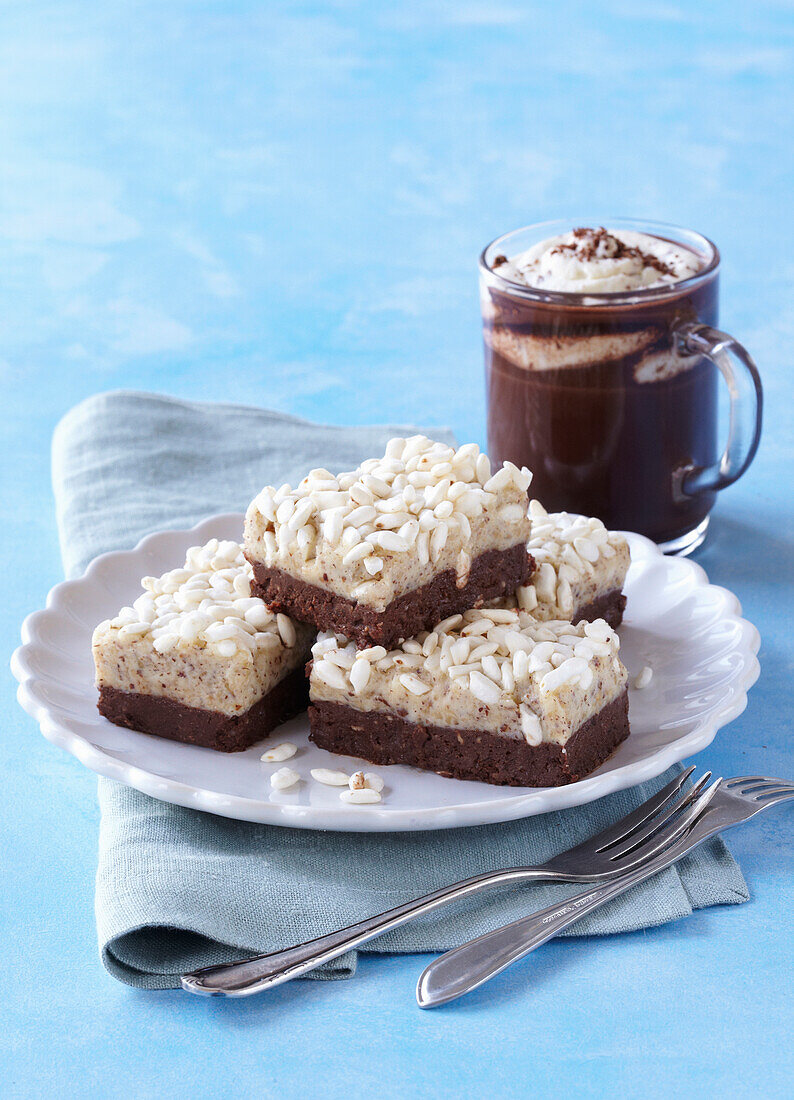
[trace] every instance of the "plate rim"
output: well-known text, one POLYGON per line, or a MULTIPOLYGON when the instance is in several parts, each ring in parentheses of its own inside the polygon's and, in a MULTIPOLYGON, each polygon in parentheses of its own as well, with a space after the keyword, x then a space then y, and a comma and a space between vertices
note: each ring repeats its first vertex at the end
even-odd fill
MULTIPOLYGON (((222 793, 149 772, 139 766, 119 760, 68 726, 52 707, 36 697, 33 687, 39 677, 29 659, 39 646, 38 627, 75 590, 92 583, 97 573, 108 564, 133 559, 161 540, 216 537, 210 529, 243 522, 242 512, 223 512, 206 518, 189 528, 166 528, 144 535, 131 549, 107 551, 94 558, 79 577, 63 580, 50 589, 44 607, 27 615, 21 626, 22 644, 11 654, 11 672, 18 681, 17 698, 23 709, 38 722, 44 738, 66 750, 88 769, 100 775, 117 780, 159 800, 239 820, 282 826, 334 831, 367 832, 421 831, 500 823, 588 803, 656 777, 672 765, 710 745, 719 730, 739 716, 747 706, 747 694, 760 675, 759 651, 761 640, 758 629, 743 616, 740 601, 729 589, 711 583, 702 565, 684 558, 675 559, 689 568, 697 586, 711 588, 722 602, 721 617, 737 621, 742 635, 735 648, 747 657, 725 703, 699 722, 697 728, 641 759, 562 787, 525 789, 511 798, 500 797, 477 804, 476 821, 454 820, 455 815, 471 811, 471 803, 415 810, 368 806, 364 815, 359 808, 345 806, 311 807, 275 803, 262 799, 222 793), (553 805, 544 805, 553 791, 553 805)), ((665 558, 661 550, 650 540, 634 532, 620 532, 644 547, 649 557, 665 558)))

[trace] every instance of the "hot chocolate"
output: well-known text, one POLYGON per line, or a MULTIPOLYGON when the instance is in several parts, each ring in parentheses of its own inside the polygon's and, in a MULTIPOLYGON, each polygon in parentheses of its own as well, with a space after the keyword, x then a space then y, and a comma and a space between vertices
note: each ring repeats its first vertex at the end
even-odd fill
POLYGON ((488 402, 488 450, 495 464, 508 460, 534 471, 533 492, 547 508, 597 515, 608 527, 636 530, 663 544, 682 538, 704 522, 714 502, 713 490, 690 495, 681 488, 687 471, 712 466, 717 458, 717 369, 712 361, 687 349, 679 334, 687 323, 714 326, 717 320, 717 258, 660 235, 600 228, 580 229, 546 238, 513 252, 508 237, 496 242, 482 255, 481 280, 488 402))

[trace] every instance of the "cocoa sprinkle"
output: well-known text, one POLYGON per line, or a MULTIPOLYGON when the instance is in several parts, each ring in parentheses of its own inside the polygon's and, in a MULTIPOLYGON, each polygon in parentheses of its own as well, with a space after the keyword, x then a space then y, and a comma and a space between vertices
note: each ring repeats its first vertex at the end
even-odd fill
POLYGON ((674 274, 673 269, 661 259, 634 246, 630 246, 613 236, 603 226, 596 229, 581 227, 575 228, 572 232, 574 243, 557 245, 551 252, 556 253, 572 252, 581 260, 586 261, 603 258, 616 259, 630 258, 639 260, 646 266, 668 275, 674 274))

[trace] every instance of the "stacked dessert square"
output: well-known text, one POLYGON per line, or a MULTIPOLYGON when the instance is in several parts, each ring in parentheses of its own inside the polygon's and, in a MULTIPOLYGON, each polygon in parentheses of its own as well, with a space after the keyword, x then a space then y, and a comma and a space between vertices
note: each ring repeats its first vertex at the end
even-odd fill
POLYGON ((474 443, 456 449, 419 436, 390 441, 383 456, 365 461, 356 470, 336 475, 324 469, 311 470, 298 486, 265 487, 246 513, 243 545, 215 542, 189 552, 184 568, 144 582, 145 594, 95 631, 94 647, 101 711, 119 724, 228 751, 245 748, 306 703, 302 665, 308 659, 310 739, 325 749, 382 764, 409 764, 459 778, 522 786, 558 785, 576 780, 599 766, 628 734, 627 675, 618 655, 617 627, 625 601, 621 593, 628 563, 627 544, 596 520, 546 512, 526 495, 532 474, 507 463, 496 473, 474 443))
POLYGON ((382 458, 366 460, 356 470, 335 476, 323 469, 312 470, 294 491, 289 485, 263 489, 248 509, 245 525, 245 552, 254 569, 256 592, 273 608, 324 629, 340 632, 360 647, 378 645, 388 648, 454 613, 515 591, 529 577, 527 491, 531 475, 509 464, 492 476, 488 458, 473 443, 457 449, 419 437, 391 440, 382 458))

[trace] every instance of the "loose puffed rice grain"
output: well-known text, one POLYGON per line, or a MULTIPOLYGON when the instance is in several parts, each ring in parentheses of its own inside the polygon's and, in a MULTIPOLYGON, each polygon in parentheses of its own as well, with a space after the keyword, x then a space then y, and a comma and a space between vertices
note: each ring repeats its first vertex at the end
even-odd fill
POLYGON ((289 742, 285 742, 272 747, 267 750, 261 755, 260 760, 267 763, 276 762, 282 762, 295 756, 297 752, 297 746, 289 742))
POLYGON ((643 690, 649 685, 653 677, 653 671, 651 667, 646 664, 635 678, 633 684, 634 688, 638 690, 643 690))
POLYGON ((271 787, 276 790, 286 790, 297 784, 300 780, 300 775, 291 768, 285 767, 279 769, 271 775, 270 779, 271 787))
POLYGON ((320 768, 318 769, 312 769, 310 773, 312 778, 316 781, 324 785, 340 787, 341 786, 347 786, 349 782, 349 777, 346 772, 320 768))
POLYGON ((345 802, 352 804, 373 804, 381 801, 381 794, 377 791, 368 787, 354 790, 343 790, 340 794, 340 799, 345 802))

